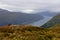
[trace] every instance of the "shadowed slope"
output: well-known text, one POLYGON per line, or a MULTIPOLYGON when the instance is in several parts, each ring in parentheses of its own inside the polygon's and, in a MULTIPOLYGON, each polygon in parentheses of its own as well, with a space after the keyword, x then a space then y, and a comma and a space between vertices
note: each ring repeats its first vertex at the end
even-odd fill
POLYGON ((13 24, 27 24, 35 22, 43 19, 44 17, 40 15, 36 14, 29 14, 18 12, 11 12, 7 10, 1 9, 0 10, 0 25, 4 25, 13 24))

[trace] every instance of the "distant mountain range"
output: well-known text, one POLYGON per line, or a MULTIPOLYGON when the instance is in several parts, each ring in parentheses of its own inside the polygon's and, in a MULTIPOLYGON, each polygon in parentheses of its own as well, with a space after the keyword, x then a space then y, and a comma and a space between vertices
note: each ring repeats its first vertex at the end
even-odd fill
POLYGON ((41 27, 48 28, 46 27, 51 27, 57 24, 60 24, 60 14, 57 15, 50 20, 41 27))
POLYGON ((56 14, 57 16, 57 12, 52 12, 48 11, 44 11, 42 12, 38 12, 38 15, 46 16, 51 17, 55 16, 56 14))
POLYGON ((27 24, 31 23, 44 19, 44 17, 40 15, 36 14, 28 14, 20 12, 11 12, 7 10, 1 9, 0 10, 0 25, 4 25, 11 24, 27 24))

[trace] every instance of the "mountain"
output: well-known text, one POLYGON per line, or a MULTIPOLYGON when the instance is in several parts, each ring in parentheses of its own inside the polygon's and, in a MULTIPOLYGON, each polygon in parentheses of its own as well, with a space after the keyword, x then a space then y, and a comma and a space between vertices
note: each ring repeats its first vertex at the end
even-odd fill
POLYGON ((50 29, 60 29, 60 24, 55 24, 55 25, 49 28, 50 29))
POLYGON ((36 14, 28 14, 20 12, 12 12, 7 10, 1 9, 0 10, 0 25, 4 25, 11 24, 27 24, 35 22, 39 20, 42 20, 44 17, 40 15, 36 14))
POLYGON ((48 28, 46 27, 51 27, 57 24, 60 24, 60 14, 57 15, 50 20, 42 26, 40 27, 48 28))
POLYGON ((55 16, 57 13, 56 12, 44 11, 42 12, 38 12, 38 15, 46 16, 51 17, 55 16))
POLYGON ((33 23, 30 25, 37 26, 41 26, 50 20, 56 15, 58 14, 56 12, 44 11, 42 12, 37 12, 37 14, 43 16, 45 18, 42 20, 40 20, 33 23))

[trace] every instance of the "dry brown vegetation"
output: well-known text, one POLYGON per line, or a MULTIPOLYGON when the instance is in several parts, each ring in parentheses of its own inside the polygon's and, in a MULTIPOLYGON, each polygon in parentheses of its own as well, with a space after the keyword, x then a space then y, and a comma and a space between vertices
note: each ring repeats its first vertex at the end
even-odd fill
POLYGON ((9 26, 4 26, 0 27, 0 40, 60 40, 60 28, 57 27, 60 27, 59 25, 56 25, 52 28, 44 28, 36 27, 29 25, 11 25, 9 26))

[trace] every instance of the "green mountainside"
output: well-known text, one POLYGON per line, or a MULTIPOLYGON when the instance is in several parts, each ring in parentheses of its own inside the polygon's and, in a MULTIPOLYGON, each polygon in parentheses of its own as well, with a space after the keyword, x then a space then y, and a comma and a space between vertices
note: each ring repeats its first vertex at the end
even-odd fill
POLYGON ((49 28, 56 29, 60 29, 60 24, 56 24, 53 26, 49 28))
POLYGON ((60 14, 57 15, 50 20, 42 26, 40 27, 48 28, 46 27, 51 27, 57 24, 60 24, 60 14))

